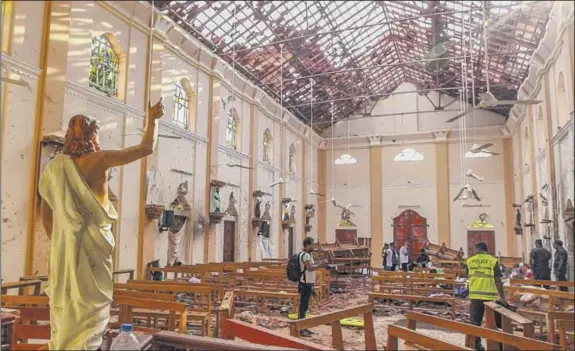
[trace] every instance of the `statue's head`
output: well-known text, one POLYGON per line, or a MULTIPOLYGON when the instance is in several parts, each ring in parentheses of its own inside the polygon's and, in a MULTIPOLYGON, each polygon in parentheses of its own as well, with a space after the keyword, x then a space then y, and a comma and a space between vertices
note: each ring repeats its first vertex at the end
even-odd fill
POLYGON ((65 138, 65 141, 62 153, 74 157, 80 157, 86 154, 98 151, 100 151, 100 147, 98 133, 100 126, 97 119, 83 115, 75 115, 70 119, 65 138))

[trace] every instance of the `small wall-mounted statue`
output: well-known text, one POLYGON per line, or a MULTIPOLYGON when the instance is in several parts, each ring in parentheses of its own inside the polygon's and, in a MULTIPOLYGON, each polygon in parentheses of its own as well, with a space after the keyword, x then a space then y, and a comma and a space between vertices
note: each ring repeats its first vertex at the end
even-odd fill
POLYGON ((269 201, 266 201, 264 208, 265 208, 262 218, 269 221, 271 220, 271 216, 270 212, 271 208, 271 205, 269 201))
POLYGON ((290 211, 289 219, 289 223, 291 224, 295 224, 296 222, 295 216, 296 210, 295 204, 294 203, 290 203, 288 204, 289 208, 289 213, 290 211))
POLYGON ((189 182, 185 181, 181 183, 180 183, 178 187, 176 199, 171 203, 171 207, 175 210, 176 210, 184 211, 192 209, 188 202, 186 198, 186 196, 188 192, 188 183, 189 182))
POLYGON ((516 227, 520 227, 522 226, 522 222, 521 221, 522 217, 521 212, 519 208, 517 208, 516 211, 516 227))
POLYGON ((255 199, 254 212, 254 217, 257 218, 261 218, 261 200, 258 198, 255 199))
POLYGON ((219 188, 215 188, 214 191, 212 198, 212 206, 211 206, 213 214, 214 213, 219 213, 221 212, 221 208, 220 197, 219 188))
POLYGON ((229 216, 235 217, 239 215, 235 206, 236 202, 237 202, 234 196, 234 192, 231 192, 229 198, 229 204, 227 209, 226 212, 229 216))
POLYGON ((288 224, 289 222, 289 203, 285 203, 283 207, 282 216, 282 223, 284 224, 288 224))

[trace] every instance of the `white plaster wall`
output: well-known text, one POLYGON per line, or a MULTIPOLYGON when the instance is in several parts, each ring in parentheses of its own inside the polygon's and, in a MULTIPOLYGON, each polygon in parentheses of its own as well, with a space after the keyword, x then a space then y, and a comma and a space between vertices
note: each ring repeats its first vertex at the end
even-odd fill
POLYGON ((382 151, 382 201, 383 243, 394 241, 393 234, 393 219, 407 209, 412 209, 427 219, 428 226, 427 231, 428 239, 435 244, 438 240, 437 227, 437 209, 435 158, 435 145, 431 143, 415 145, 403 145, 384 147, 382 151), (421 161, 411 162, 394 162, 394 157, 407 147, 413 148, 425 158, 421 161))
POLYGON ((318 154, 317 147, 313 144, 310 145, 309 140, 305 140, 305 155, 303 155, 305 164, 304 170, 305 174, 306 184, 305 192, 306 196, 306 204, 311 204, 315 206, 315 215, 310 219, 311 231, 307 233, 307 235, 317 240, 318 236, 317 230, 318 228, 318 206, 319 202, 328 200, 327 193, 325 197, 308 194, 311 189, 318 191, 318 170, 317 166, 318 154))
MULTIPOLYGON (((504 167, 509 166, 503 164, 503 156, 470 159, 466 157, 461 165, 462 157, 458 143, 450 143, 448 148, 449 157, 450 199, 454 199, 464 184, 469 183, 481 199, 481 204, 485 207, 462 207, 460 203, 478 204, 477 200, 470 200, 451 202, 450 210, 451 248, 456 249, 462 248, 467 255, 467 226, 474 222, 482 212, 488 215, 487 220, 494 226, 495 236, 495 252, 507 253, 506 240, 507 230, 513 230, 505 226, 505 209, 507 205, 505 201, 504 167), (477 175, 484 178, 483 182, 463 176, 461 171, 471 168, 477 175)), ((502 140, 492 140, 493 146, 489 149, 496 152, 502 152, 502 140)), ((469 142, 463 146, 465 150, 469 150, 474 142, 469 142)))
MULTIPOLYGON (((351 220, 357 227, 358 237, 367 237, 371 236, 370 221, 370 166, 369 149, 353 149, 351 150, 335 150, 332 157, 331 150, 326 153, 326 183, 327 193, 325 198, 318 201, 326 201, 334 197, 338 203, 344 206, 350 203, 363 207, 353 208, 352 212, 356 214, 351 216, 351 220), (334 162, 343 153, 347 153, 358 160, 356 164, 342 165, 335 165, 334 162)), ((341 209, 328 202, 326 205, 326 239, 328 243, 335 243, 335 230, 338 224, 341 220, 341 209)))
MULTIPOLYGON (((30 88, 8 84, 2 84, 3 96, 6 106, 3 111, 2 122, 5 128, 0 145, 2 152, 2 180, 1 184, 2 200, 2 219, 0 224, 2 232, 2 276, 5 281, 17 281, 24 273, 25 265, 24 254, 26 250, 26 235, 28 227, 28 215, 31 198, 29 194, 29 185, 32 181, 32 173, 33 167, 31 155, 34 151, 33 142, 33 135, 30 131, 34 128, 35 111, 34 107, 37 91, 37 79, 20 75, 21 79, 29 83, 30 88)), ((10 73, 10 68, 3 62, 1 67, 10 73)), ((43 233, 42 240, 47 241, 47 237, 43 233)))

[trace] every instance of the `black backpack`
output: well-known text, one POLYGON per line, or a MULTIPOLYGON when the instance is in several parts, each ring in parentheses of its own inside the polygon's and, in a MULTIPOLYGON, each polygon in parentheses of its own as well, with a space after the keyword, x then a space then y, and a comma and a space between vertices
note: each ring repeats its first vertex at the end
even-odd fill
MULTIPOLYGON (((287 278, 291 281, 295 282, 299 282, 301 278, 303 273, 300 268, 300 260, 301 256, 303 253, 303 251, 299 253, 292 256, 288 262, 286 272, 287 274, 287 278)), ((304 267, 304 271, 305 273, 305 269, 304 267)))

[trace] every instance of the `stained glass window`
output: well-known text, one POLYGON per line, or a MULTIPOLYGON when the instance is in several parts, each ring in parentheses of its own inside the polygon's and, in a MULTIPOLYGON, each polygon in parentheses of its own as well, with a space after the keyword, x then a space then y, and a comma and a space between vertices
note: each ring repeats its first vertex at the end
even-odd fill
POLYGON ((91 62, 89 78, 89 86, 105 93, 109 96, 117 96, 117 88, 119 68, 119 61, 118 57, 114 51, 110 42, 104 35, 102 35, 92 39, 91 55, 90 62, 91 62))
POLYGON ((226 134, 225 139, 227 146, 235 150, 237 149, 237 122, 233 115, 233 109, 231 109, 228 118, 228 123, 226 129, 226 134))
POLYGON ((189 97, 183 86, 180 82, 175 82, 175 91, 173 97, 174 110, 173 115, 173 122, 177 125, 184 128, 188 128, 189 120, 189 97))

